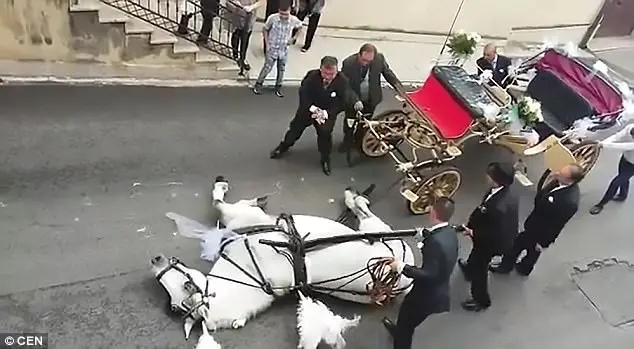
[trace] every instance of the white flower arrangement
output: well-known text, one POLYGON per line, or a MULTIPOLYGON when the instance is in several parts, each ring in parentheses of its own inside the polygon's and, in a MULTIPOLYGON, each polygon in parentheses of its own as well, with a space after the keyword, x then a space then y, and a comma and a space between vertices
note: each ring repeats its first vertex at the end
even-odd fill
POLYGON ((463 30, 459 30, 459 31, 451 36, 446 46, 449 50, 452 57, 457 58, 465 58, 470 56, 475 53, 475 50, 477 46, 482 39, 478 33, 474 32, 467 33, 463 30))
POLYGON ((517 103, 518 111, 518 116, 521 121, 523 121, 525 127, 532 127, 538 122, 543 122, 543 115, 541 109, 541 103, 527 96, 517 103))

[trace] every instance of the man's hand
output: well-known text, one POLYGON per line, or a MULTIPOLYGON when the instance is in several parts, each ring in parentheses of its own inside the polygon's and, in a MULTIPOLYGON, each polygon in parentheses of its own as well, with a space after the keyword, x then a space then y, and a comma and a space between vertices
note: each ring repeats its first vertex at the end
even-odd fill
POLYGON ((545 248, 538 243, 535 245, 535 249, 536 251, 541 253, 545 248))
POLYGON ((358 111, 362 111, 364 107, 363 103, 361 101, 357 101, 354 105, 354 110, 358 112, 358 111))
POLYGON ((465 225, 463 225, 464 230, 463 233, 464 236, 469 236, 467 237, 473 238, 473 230, 469 228, 465 225))
POLYGON ((404 263, 400 261, 395 259, 396 258, 391 258, 391 260, 389 264, 390 269, 394 272, 401 273, 404 267, 404 263))

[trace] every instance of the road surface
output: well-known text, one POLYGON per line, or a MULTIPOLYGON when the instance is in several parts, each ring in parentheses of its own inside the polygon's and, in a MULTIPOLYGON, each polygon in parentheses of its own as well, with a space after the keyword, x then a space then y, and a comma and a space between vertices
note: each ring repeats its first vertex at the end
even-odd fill
MULTIPOLYGON (((269 94, 254 96, 246 89, 119 87, 42 85, 0 87, 0 293, 0 331, 42 331, 50 333, 51 348, 193 348, 197 334, 186 344, 179 320, 170 318, 162 310, 166 298, 149 273, 149 258, 159 253, 176 256, 190 266, 209 269, 199 258, 199 242, 174 235, 175 227, 163 215, 171 210, 205 222, 213 178, 217 175, 227 175, 233 187, 227 199, 233 200, 272 191, 277 182, 283 190, 270 199, 269 210, 337 217, 340 207, 328 201, 341 198, 345 186, 377 184, 375 212, 397 229, 426 224, 426 218, 409 216, 396 188, 381 194, 396 178, 388 158, 368 162, 349 170, 340 156, 334 157, 332 177, 325 177, 319 170, 314 131, 309 130, 287 158, 276 161, 268 159, 268 152, 277 144, 297 103, 296 90, 288 89, 283 100, 269 94)), ((571 277, 574 266, 613 256, 634 261, 634 237, 631 227, 632 202, 610 205, 601 216, 591 217, 585 212, 598 199, 614 171, 618 154, 604 153, 597 167, 583 183, 582 208, 555 246, 547 250, 531 278, 525 281, 517 276, 491 277, 492 307, 485 312, 470 315, 458 306, 467 295, 467 285, 456 271, 453 283, 453 312, 429 319, 416 333, 416 347, 461 349, 596 348, 631 348, 634 337, 631 329, 610 326, 634 318, 630 269, 613 266, 571 277), (606 269, 617 275, 606 282, 606 269), (577 284, 591 290, 583 294, 577 284)), ((286 298, 238 331, 224 331, 214 335, 224 348, 292 349, 296 346, 294 303, 286 298)), ((473 143, 456 163, 464 175, 455 221, 461 223, 485 191, 484 169, 489 161, 506 157, 502 151, 473 143)), ((327 300, 338 313, 363 315, 361 325, 348 334, 348 349, 376 349, 390 347, 379 320, 382 316, 395 314, 396 308, 363 307, 327 300)), ((522 216, 530 209, 531 189, 518 188, 522 196, 522 216)), ((384 108, 396 106, 387 90, 384 108)), ((469 242, 461 239, 463 256, 468 253, 469 242)), ((534 174, 541 172, 538 164, 530 168, 534 174)))

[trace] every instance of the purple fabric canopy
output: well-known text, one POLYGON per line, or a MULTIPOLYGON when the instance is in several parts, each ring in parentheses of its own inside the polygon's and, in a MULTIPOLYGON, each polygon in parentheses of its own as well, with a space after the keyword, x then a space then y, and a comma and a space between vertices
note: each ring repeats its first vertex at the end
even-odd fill
POLYGON ((620 111, 623 107, 623 103, 622 96, 614 86, 605 81, 603 77, 598 74, 593 76, 593 69, 575 59, 564 55, 554 50, 550 50, 537 62, 537 69, 548 71, 555 75, 589 103, 598 114, 614 114, 620 111))

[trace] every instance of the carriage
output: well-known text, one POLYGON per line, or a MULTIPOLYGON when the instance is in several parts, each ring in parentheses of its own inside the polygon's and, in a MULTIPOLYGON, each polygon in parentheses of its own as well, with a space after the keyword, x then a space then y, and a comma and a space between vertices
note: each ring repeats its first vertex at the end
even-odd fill
POLYGON ((470 75, 459 65, 435 65, 421 87, 411 92, 397 91, 397 99, 402 102, 402 109, 386 111, 372 117, 360 115, 355 126, 355 138, 358 150, 367 157, 376 158, 388 155, 396 162, 396 170, 404 175, 399 193, 406 199, 410 213, 427 214, 436 197, 451 197, 457 192, 462 180, 460 171, 450 163, 463 153, 464 145, 471 139, 508 149, 513 153, 516 160, 516 177, 525 187, 532 184, 526 175, 526 167, 521 159, 525 156, 544 153, 546 165, 551 169, 575 161, 582 166, 586 173, 592 169, 598 159, 600 148, 597 142, 575 131, 583 125, 589 133, 614 126, 623 111, 624 98, 617 85, 607 75, 593 68, 593 60, 575 58, 558 49, 547 49, 517 64, 511 77, 513 82, 504 88, 485 78, 470 75), (541 103, 542 120, 526 127, 517 118, 517 103, 527 96, 541 103), (410 146, 413 158, 408 157, 401 148, 404 143, 410 146), (430 155, 420 158, 421 151, 426 151, 430 155))

